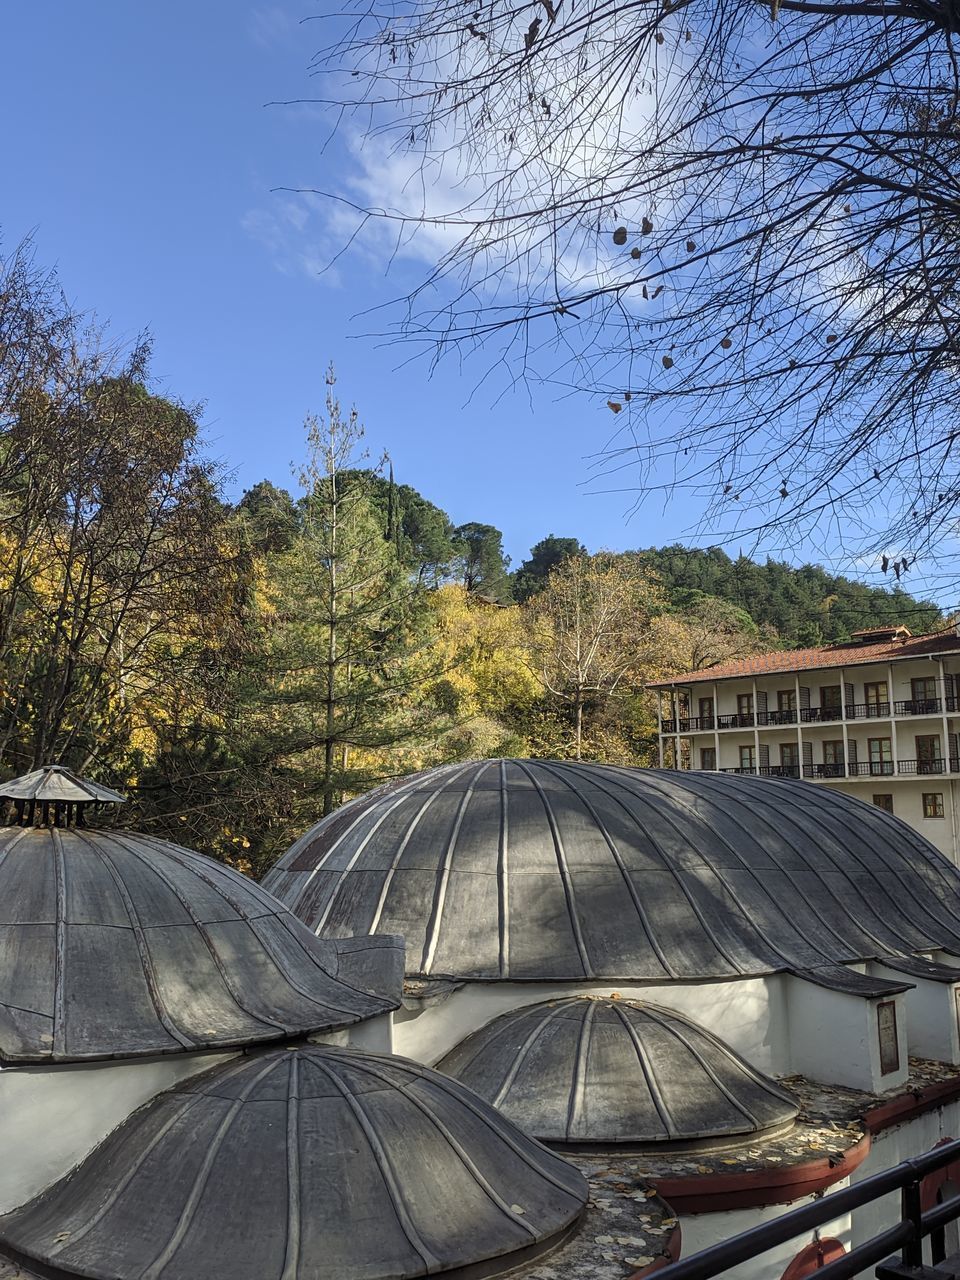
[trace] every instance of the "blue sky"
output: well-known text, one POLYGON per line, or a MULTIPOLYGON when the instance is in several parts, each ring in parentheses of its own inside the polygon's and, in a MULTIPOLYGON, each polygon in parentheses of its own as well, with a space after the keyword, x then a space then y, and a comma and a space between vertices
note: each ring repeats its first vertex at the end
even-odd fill
MULTIPOLYGON (((80 307, 94 309, 116 335, 131 338, 144 327, 154 335, 154 371, 166 392, 205 404, 204 423, 214 450, 235 472, 232 494, 264 477, 291 487, 290 463, 302 455, 302 417, 322 405, 324 367, 333 359, 343 401, 357 403, 373 454, 388 448, 400 480, 415 486, 460 522, 478 519, 498 526, 515 565, 545 534, 576 535, 591 548, 628 548, 682 539, 695 514, 679 500, 666 509, 656 502, 627 522, 634 495, 588 492, 589 461, 613 431, 609 410, 597 399, 557 399, 554 391, 523 387, 501 394, 483 380, 490 359, 443 363, 433 372, 407 348, 366 336, 379 322, 357 316, 411 288, 424 269, 422 262, 400 259, 386 275, 388 253, 378 241, 323 271, 348 232, 315 203, 275 188, 342 188, 349 179, 350 156, 318 109, 264 105, 315 92, 306 67, 322 36, 321 24, 299 21, 317 10, 300 0, 260 4, 237 0, 166 0, 160 5, 100 0, 9 0, 0 11, 0 39, 6 55, 0 84, 6 175, 0 208, 0 226, 7 249, 32 232, 40 261, 57 267, 68 294, 80 307)), ((826 559, 811 547, 804 558, 826 559)))

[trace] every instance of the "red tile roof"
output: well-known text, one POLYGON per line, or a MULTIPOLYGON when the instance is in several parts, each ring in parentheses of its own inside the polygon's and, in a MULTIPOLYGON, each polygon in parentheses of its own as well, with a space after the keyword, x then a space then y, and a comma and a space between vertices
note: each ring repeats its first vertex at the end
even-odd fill
POLYGON ((891 639, 869 643, 839 643, 809 648, 773 651, 718 663, 713 666, 675 676, 669 679, 648 684, 650 688, 663 688, 678 685, 807 670, 845 667, 949 653, 960 653, 960 636, 952 629, 948 632, 891 639))

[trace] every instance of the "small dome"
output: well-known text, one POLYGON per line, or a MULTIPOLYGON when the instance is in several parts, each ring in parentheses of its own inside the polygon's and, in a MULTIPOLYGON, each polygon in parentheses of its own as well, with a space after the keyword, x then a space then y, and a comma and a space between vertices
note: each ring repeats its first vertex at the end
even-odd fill
POLYGON ((443 1275, 476 1266, 471 1275, 493 1276, 552 1246, 577 1222, 587 1201, 588 1187, 577 1170, 528 1137, 458 1083, 409 1061, 323 1046, 305 1045, 256 1053, 187 1081, 138 1110, 66 1177, 0 1221, 0 1247, 30 1268, 39 1262, 48 1276, 130 1280, 374 1280, 443 1275))
POLYGON ((111 830, 7 828, 0 831, 0 1062, 78 1061, 240 1045, 346 1026, 394 1007, 396 1002, 357 987, 352 976, 360 961, 352 956, 342 963, 338 944, 319 940, 264 890, 246 877, 213 860, 152 837, 111 830))
POLYGON ((334 938, 384 930, 407 938, 406 972, 410 977, 543 980, 691 980, 801 970, 938 949, 960 955, 960 871, 904 822, 855 798, 808 782, 690 771, 634 769, 569 761, 491 760, 438 768, 370 793, 320 822, 294 845, 263 882, 313 930, 334 938))
POLYGON ((793 1123, 799 1109, 792 1096, 754 1068, 712 1034, 675 1011, 636 1001, 574 997, 528 1006, 500 1017, 470 1036, 443 1058, 436 1068, 458 1079, 528 1132, 549 1143, 648 1146, 662 1143, 692 1145, 707 1141, 768 1134, 793 1123))

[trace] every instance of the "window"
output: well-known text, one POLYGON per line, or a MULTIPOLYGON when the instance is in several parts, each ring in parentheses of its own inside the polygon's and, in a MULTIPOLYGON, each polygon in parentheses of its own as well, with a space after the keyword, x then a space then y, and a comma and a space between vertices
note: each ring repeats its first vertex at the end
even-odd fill
POLYGON ((755 750, 753 746, 741 746, 739 750, 740 771, 755 772, 755 750))
POLYGON ((823 741, 823 764, 822 777, 843 777, 845 773, 845 762, 844 743, 842 739, 823 741))
POLYGON ((874 776, 893 775, 892 744, 891 738, 868 738, 869 766, 870 774, 874 776))
POLYGON ((873 805, 891 814, 895 813, 894 812, 893 798, 892 794, 874 794, 872 798, 873 805))
POLYGON ((924 677, 911 679, 911 695, 914 713, 931 713, 938 711, 937 677, 924 677))
POLYGON ((896 1004, 893 1000, 879 1002, 877 1012, 880 1059, 880 1075, 886 1075, 898 1071, 900 1067, 900 1058, 897 1027, 896 1004))
POLYGON ((887 685, 886 681, 868 683, 864 685, 866 709, 867 716, 885 716, 889 714, 889 707, 887 685))
POLYGON ((793 771, 798 775, 799 771, 800 758, 798 746, 796 742, 781 744, 780 749, 780 755, 781 765, 787 769, 793 771))
POLYGON ((840 685, 820 687, 820 704, 822 710, 829 710, 840 713, 842 708, 841 689, 840 685))
POLYGON ((923 793, 923 814, 924 818, 941 819, 945 816, 944 812, 943 793, 923 793))
POLYGON ((741 723, 753 724, 753 699, 752 694, 746 693, 737 695, 737 713, 741 723))
POLYGON ((939 773, 943 771, 944 763, 940 751, 940 735, 919 735, 915 737, 917 772, 921 774, 939 773))
POLYGON ((716 761, 716 751, 715 747, 701 748, 700 755, 701 761, 700 770, 715 771, 717 766, 716 761))
POLYGON ((778 712, 790 712, 796 710, 796 689, 778 690, 777 697, 778 712))
POLYGON ((699 699, 698 707, 698 711, 700 722, 700 728, 708 729, 714 727, 714 701, 713 697, 703 697, 699 699))

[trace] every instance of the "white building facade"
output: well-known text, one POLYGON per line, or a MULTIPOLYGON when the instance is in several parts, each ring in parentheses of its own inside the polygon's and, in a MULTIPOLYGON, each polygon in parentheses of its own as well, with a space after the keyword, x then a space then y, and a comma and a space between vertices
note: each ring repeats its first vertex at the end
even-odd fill
POLYGON ((773 652, 725 662, 653 685, 659 696, 659 758, 662 767, 802 779, 851 794, 890 812, 917 830, 955 863, 960 864, 960 637, 955 631, 915 637, 904 627, 856 633, 850 642, 809 649, 773 652))

